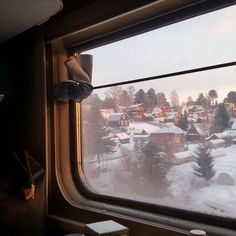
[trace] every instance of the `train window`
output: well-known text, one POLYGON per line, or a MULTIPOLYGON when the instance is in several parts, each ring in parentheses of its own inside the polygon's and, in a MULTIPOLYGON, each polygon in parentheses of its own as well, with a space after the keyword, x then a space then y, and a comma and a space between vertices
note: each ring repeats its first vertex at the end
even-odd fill
POLYGON ((82 151, 78 157, 82 164, 82 171, 87 189, 92 193, 106 196, 115 197, 191 211, 232 218, 236 218, 236 158, 236 84, 235 80, 236 70, 236 50, 235 46, 236 34, 234 23, 236 19, 236 7, 232 6, 129 38, 86 51, 94 56, 93 83, 95 87, 93 94, 78 107, 81 123, 78 135, 82 151))

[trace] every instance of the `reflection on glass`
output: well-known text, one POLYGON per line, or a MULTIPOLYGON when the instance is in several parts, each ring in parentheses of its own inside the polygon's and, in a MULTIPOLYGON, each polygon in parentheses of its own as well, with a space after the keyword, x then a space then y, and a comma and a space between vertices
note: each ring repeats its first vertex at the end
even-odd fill
POLYGON ((82 103, 82 156, 83 170, 88 188, 93 191, 101 194, 168 206, 235 218, 236 214, 236 90, 235 78, 236 74, 236 67, 220 69, 159 80, 130 84, 120 87, 111 87, 94 91, 93 95, 82 103))

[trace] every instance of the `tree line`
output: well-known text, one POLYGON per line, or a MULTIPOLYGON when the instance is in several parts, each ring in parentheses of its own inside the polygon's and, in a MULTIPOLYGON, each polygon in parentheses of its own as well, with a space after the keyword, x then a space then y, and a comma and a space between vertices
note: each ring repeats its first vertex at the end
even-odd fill
MULTIPOLYGON (((154 88, 148 89, 146 93, 143 89, 135 90, 134 86, 130 86, 126 88, 119 87, 118 85, 114 87, 109 87, 105 93, 105 99, 100 99, 102 109, 112 109, 117 113, 120 109, 118 108, 126 108, 132 105, 137 104, 144 104, 145 108, 146 108, 147 112, 151 112, 155 107, 166 107, 170 106, 177 107, 182 104, 180 104, 179 97, 175 89, 170 92, 168 100, 166 94, 160 91, 156 92, 154 88)), ((211 89, 208 93, 204 94, 205 93, 200 92, 195 100, 190 95, 185 102, 183 100, 183 104, 188 105, 186 106, 197 105, 204 107, 203 108, 208 110, 212 107, 216 107, 218 103, 217 99, 219 95, 215 89, 211 89)), ((227 95, 223 102, 226 103, 236 103, 236 91, 230 91, 227 95)), ((89 103, 89 101, 85 100, 84 104, 89 103)))

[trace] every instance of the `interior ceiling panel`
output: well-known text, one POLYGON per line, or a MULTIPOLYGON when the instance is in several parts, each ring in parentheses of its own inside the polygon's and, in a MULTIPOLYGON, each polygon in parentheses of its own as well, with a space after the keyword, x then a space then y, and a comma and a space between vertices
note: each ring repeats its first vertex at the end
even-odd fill
POLYGON ((63 5, 61 0, 0 0, 0 42, 5 41, 30 28, 45 21, 57 13, 62 10, 63 5))

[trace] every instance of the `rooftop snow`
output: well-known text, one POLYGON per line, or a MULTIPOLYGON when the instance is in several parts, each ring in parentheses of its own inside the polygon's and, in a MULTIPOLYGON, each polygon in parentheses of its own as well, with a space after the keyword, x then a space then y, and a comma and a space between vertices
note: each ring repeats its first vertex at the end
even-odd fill
POLYGON ((133 129, 138 129, 145 130, 148 134, 149 132, 149 134, 154 132, 160 129, 160 128, 154 125, 144 122, 131 122, 130 124, 130 128, 133 129))
POLYGON ((174 154, 175 158, 179 159, 183 159, 187 158, 194 157, 194 153, 191 151, 182 151, 184 152, 179 152, 174 154))
POLYGON ((123 140, 124 139, 129 139, 130 138, 129 135, 123 132, 124 133, 117 133, 116 135, 119 139, 123 140))
POLYGON ((125 113, 114 113, 110 114, 110 115, 108 119, 110 121, 119 121, 121 116, 122 115, 125 113))
POLYGON ((221 139, 213 139, 215 140, 210 140, 210 143, 215 144, 220 144, 225 143, 225 140, 221 139))
POLYGON ((166 128, 162 128, 158 130, 157 130, 154 132, 151 133, 171 133, 180 134, 184 134, 185 132, 181 129, 177 127, 168 127, 166 128))

